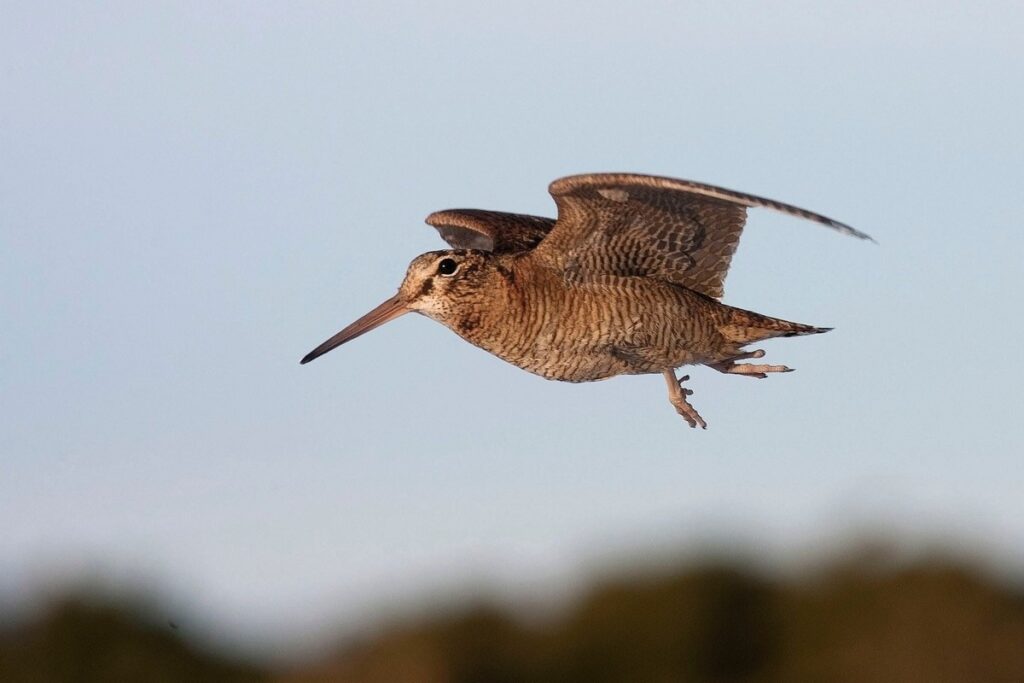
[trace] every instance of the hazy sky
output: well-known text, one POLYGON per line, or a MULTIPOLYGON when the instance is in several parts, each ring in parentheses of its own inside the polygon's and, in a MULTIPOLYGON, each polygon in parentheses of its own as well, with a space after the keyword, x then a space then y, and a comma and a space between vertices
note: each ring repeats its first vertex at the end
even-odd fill
POLYGON ((813 547, 852 525, 965 536, 1024 567, 1023 373, 1015 346, 1023 336, 1024 47, 1021 3, 510 3, 59 3, 3 2, 0 22, 0 591, 11 597, 69 575, 98 574, 117 582, 155 581, 224 632, 285 644, 316 628, 429 589, 438 598, 469 583, 516 589, 566 584, 603 553, 671 541, 734 538, 771 552, 813 547), (696 368, 693 400, 710 429, 690 430, 669 405, 661 377, 644 375, 579 386, 544 381, 493 358, 425 318, 409 315, 302 368, 297 360, 319 342, 393 293, 414 255, 443 245, 421 219, 433 210, 459 205, 552 215, 546 184, 558 176, 587 171, 635 171, 695 179, 797 203, 875 235, 877 246, 769 212, 753 211, 727 283, 726 303, 837 330, 827 335, 766 343, 767 359, 799 370, 759 382, 696 368))

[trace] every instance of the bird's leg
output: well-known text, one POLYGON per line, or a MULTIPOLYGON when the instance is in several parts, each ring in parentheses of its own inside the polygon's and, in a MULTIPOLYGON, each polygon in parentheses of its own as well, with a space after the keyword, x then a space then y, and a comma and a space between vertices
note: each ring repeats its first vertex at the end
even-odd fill
POLYGON ((756 378, 766 378, 766 373, 791 372, 791 368, 781 365, 738 364, 734 361, 752 358, 761 358, 766 354, 763 350, 759 349, 732 357, 716 363, 706 365, 723 373, 744 375, 756 378))
POLYGON ((696 428, 698 425, 705 430, 707 425, 700 415, 686 399, 687 395, 692 395, 694 391, 682 387, 682 383, 690 379, 687 374, 677 380, 674 369, 669 369, 662 372, 668 386, 670 403, 675 407, 677 411, 688 423, 691 427, 696 428))

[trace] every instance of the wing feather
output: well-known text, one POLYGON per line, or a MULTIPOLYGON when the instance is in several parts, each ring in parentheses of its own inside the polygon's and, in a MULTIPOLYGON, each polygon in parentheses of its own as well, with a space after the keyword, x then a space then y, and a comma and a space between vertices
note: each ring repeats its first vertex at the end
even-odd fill
POLYGON ((569 275, 607 274, 658 277, 717 298, 722 296, 725 277, 744 225, 747 207, 764 207, 820 223, 840 232, 865 239, 869 236, 845 224, 814 212, 770 199, 691 181, 634 174, 585 174, 555 180, 549 188, 558 208, 558 219, 550 234, 535 248, 535 257, 563 270, 569 275))
POLYGON ((432 213, 426 219, 426 223, 436 228, 443 239, 452 247, 458 249, 477 249, 499 253, 521 252, 531 250, 548 234, 555 224, 555 219, 528 215, 473 209, 451 209, 432 213))

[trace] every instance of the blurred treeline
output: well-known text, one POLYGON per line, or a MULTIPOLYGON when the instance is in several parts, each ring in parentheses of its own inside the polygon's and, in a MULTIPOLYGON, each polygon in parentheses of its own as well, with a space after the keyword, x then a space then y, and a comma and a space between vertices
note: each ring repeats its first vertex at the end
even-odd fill
POLYGON ((359 641, 349 641, 323 660, 282 669, 231 660, 187 640, 171 625, 130 605, 88 597, 64 598, 29 619, 5 626, 0 639, 0 682, 9 683, 167 681, 413 683, 599 682, 738 681, 1024 681, 1024 589, 964 562, 936 559, 902 564, 861 557, 784 578, 737 561, 690 563, 654 574, 601 582, 554 618, 527 621, 500 608, 484 605, 466 606, 379 629, 359 641))

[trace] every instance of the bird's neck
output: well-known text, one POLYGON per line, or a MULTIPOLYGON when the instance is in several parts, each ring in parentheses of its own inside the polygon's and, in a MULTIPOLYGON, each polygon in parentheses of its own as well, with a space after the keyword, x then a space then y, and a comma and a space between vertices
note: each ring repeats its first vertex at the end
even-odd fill
POLYGON ((514 260, 499 258, 489 267, 475 287, 476 296, 463 302, 453 310, 445 324, 465 340, 490 352, 499 354, 509 333, 515 329, 517 320, 521 320, 526 304, 521 280, 522 276, 514 260))
POLYGON ((507 257, 497 261, 480 290, 484 294, 474 307, 465 307, 446 324, 465 340, 521 368, 547 376, 537 369, 546 352, 538 351, 538 341, 550 337, 564 314, 562 297, 557 296, 557 285, 543 269, 531 268, 529 263, 514 257, 507 257))

